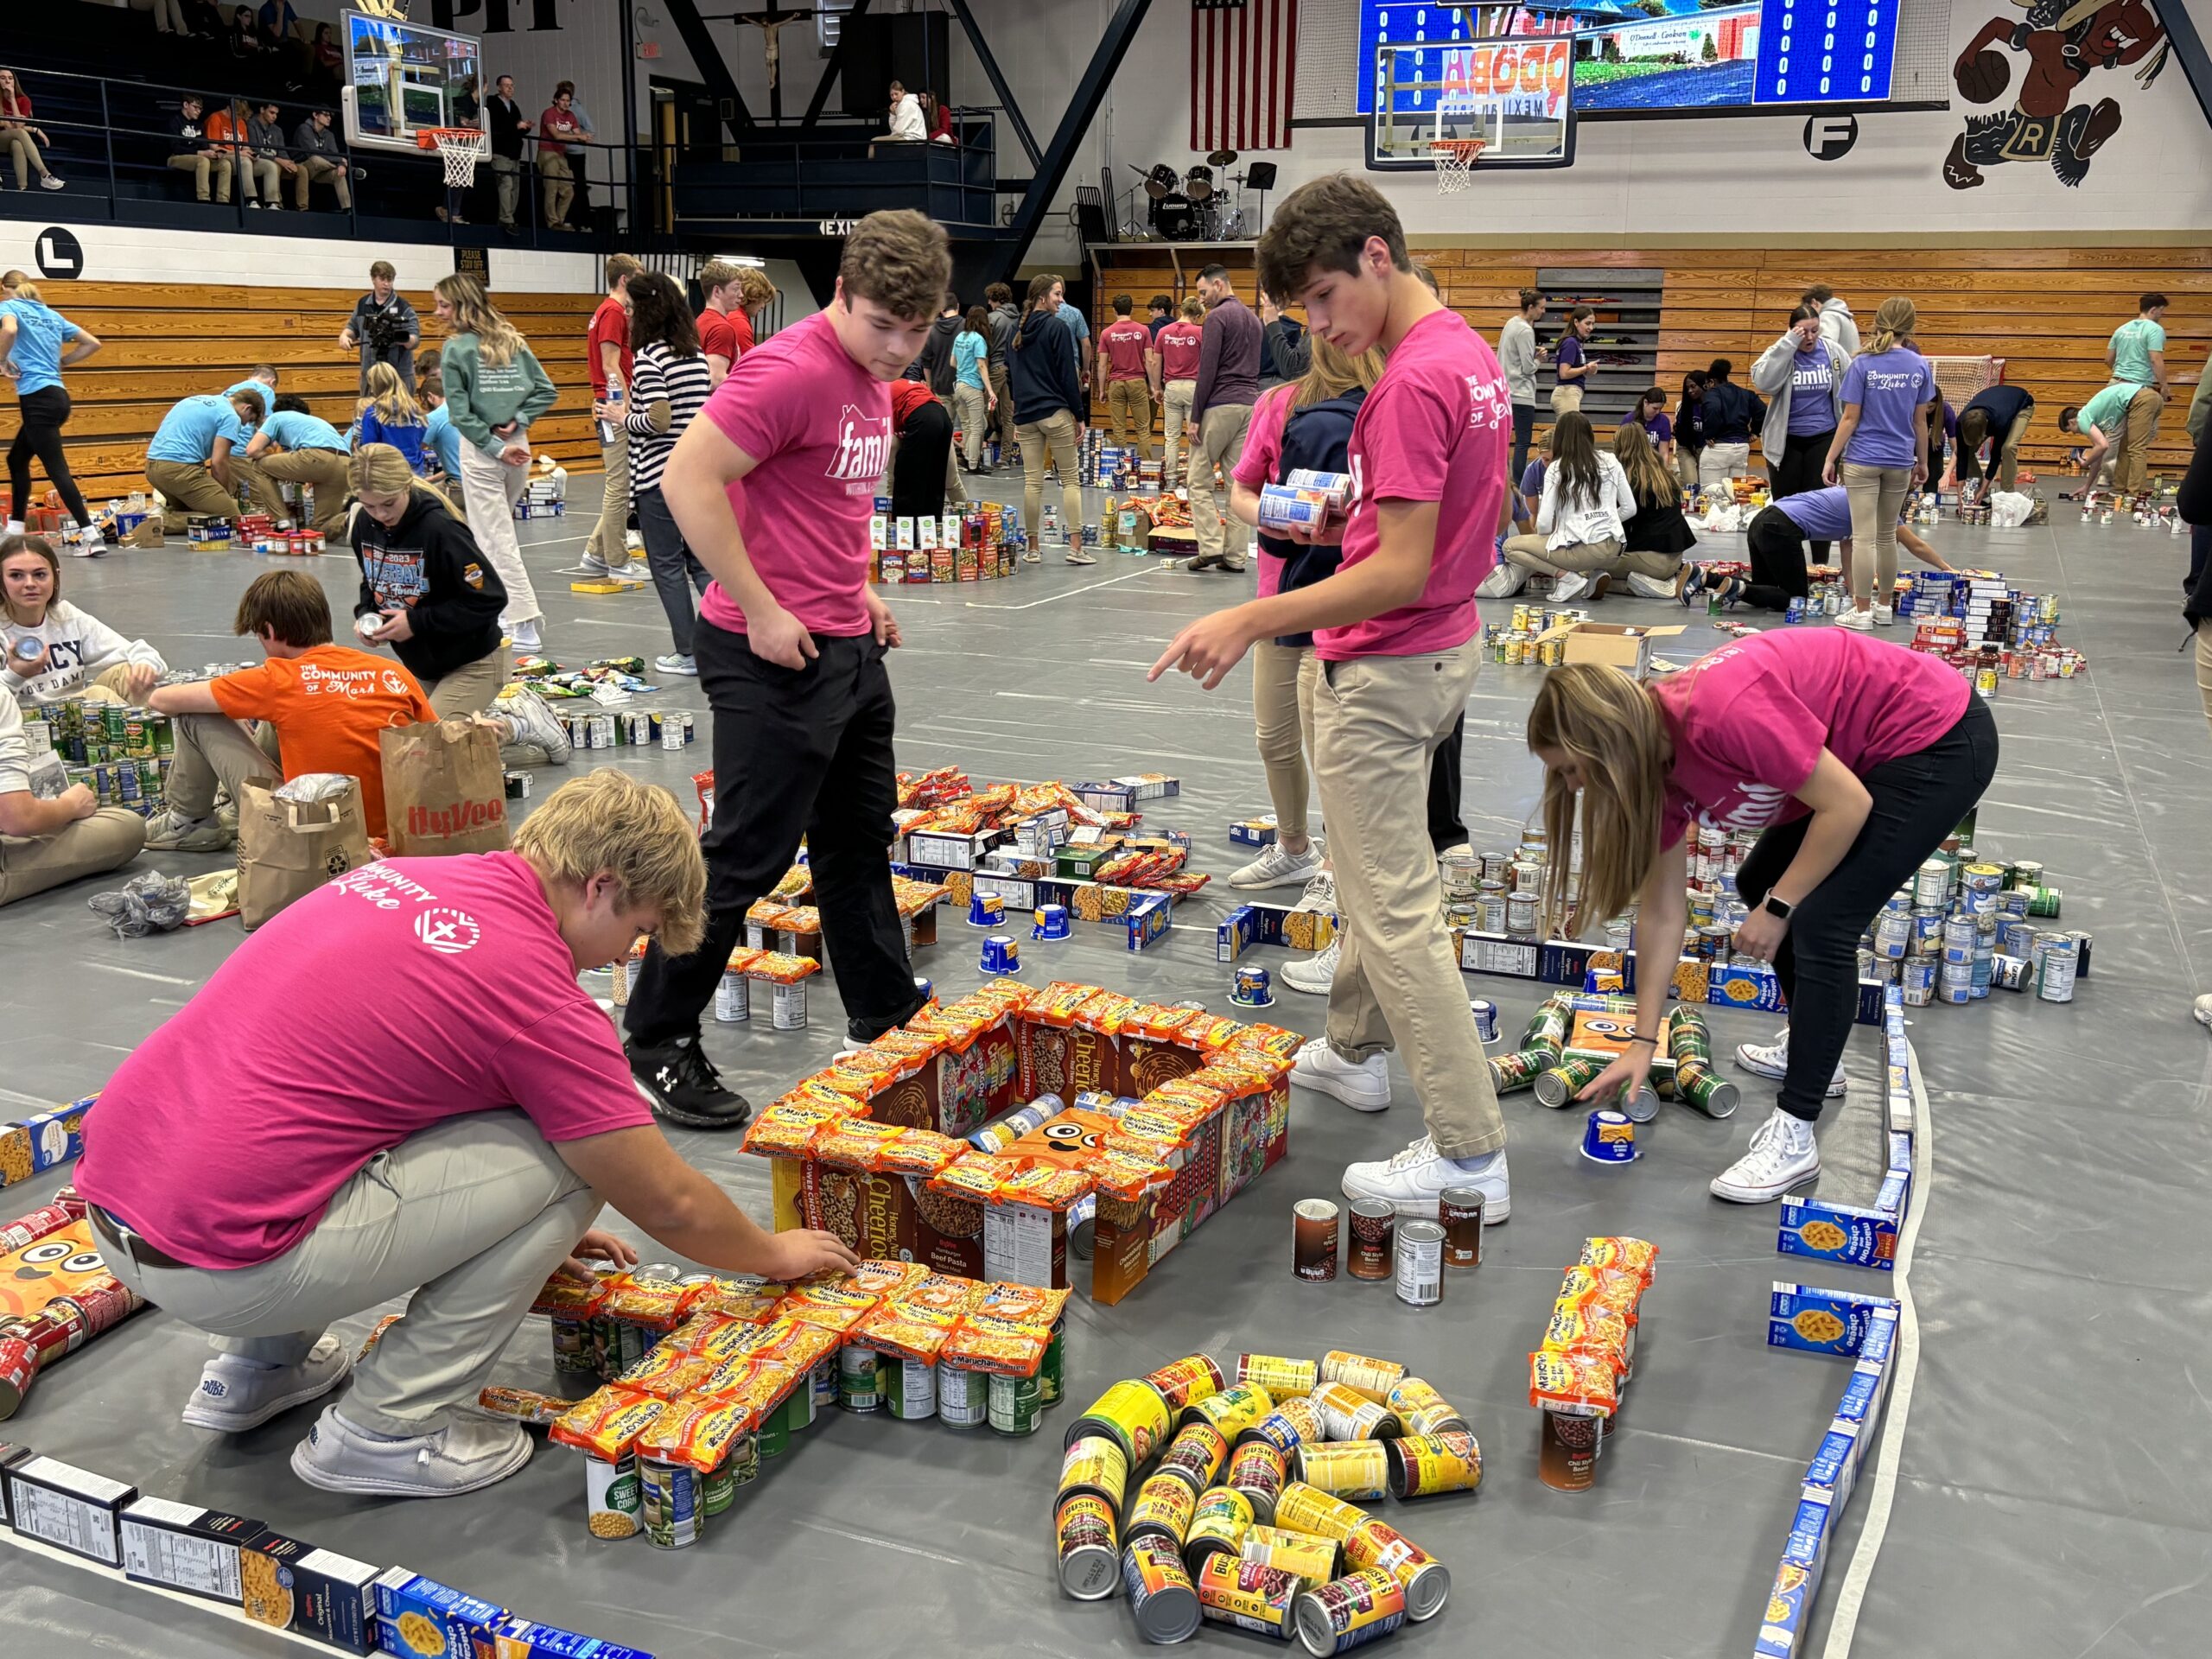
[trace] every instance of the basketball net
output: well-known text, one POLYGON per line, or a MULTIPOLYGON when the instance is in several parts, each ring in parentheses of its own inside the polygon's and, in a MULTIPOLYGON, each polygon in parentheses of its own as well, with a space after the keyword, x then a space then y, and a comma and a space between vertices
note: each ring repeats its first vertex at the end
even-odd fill
POLYGON ((1457 194, 1470 192, 1472 185, 1472 168, 1485 146, 1485 141, 1479 139, 1432 139, 1428 147, 1435 168, 1439 194, 1457 194))
POLYGON ((450 189, 466 189, 471 187, 487 145, 486 136, 480 131, 465 129, 440 129, 429 134, 443 163, 446 187, 450 189))

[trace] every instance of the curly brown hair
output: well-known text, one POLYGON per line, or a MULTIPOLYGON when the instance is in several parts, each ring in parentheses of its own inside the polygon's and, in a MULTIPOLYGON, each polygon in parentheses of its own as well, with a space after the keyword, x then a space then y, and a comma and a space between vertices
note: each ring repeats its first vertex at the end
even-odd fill
POLYGON ((943 229, 925 216, 912 210, 882 210, 867 215, 846 238, 838 273, 847 301, 866 297, 906 320, 934 318, 942 308, 952 272, 948 240, 943 229))

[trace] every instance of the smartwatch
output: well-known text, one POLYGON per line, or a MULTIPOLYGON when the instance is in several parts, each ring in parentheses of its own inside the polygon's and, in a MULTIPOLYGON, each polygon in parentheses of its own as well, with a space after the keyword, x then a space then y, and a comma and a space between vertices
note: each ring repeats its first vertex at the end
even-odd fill
POLYGON ((1764 907, 1778 919, 1788 921, 1794 913, 1795 906, 1770 892, 1763 900, 1764 907))

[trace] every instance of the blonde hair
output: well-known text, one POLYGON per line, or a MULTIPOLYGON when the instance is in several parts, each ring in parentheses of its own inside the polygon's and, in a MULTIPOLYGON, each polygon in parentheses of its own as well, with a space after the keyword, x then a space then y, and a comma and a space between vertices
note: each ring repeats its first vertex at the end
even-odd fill
POLYGON ((35 303, 43 303, 41 292, 36 284, 24 277, 9 285, 9 291, 13 296, 35 303))
MULTIPOLYGON (((1584 835, 1579 909, 1581 918, 1604 919, 1623 912, 1641 889, 1657 854, 1665 787, 1673 760, 1672 739, 1656 699, 1643 686, 1610 665, 1573 664, 1552 668, 1539 688, 1526 725, 1529 748, 1560 750, 1579 765, 1584 835)), ((1545 924, 1554 938, 1569 924, 1568 887, 1577 794, 1556 771, 1547 771, 1541 807, 1552 854, 1545 880, 1545 924)), ((1667 942, 1638 941, 1658 953, 1646 960, 1669 961, 1667 942)))
POLYGON ((487 366, 506 366, 526 346, 521 333, 491 304, 482 283, 472 275, 457 272, 442 278, 435 284, 434 292, 448 302, 453 312, 452 334, 476 335, 480 357, 487 366))
MULTIPOLYGON (((1184 297, 1179 308, 1179 316, 1194 321, 1201 321, 1205 315, 1204 302, 1197 296, 1193 294, 1184 297)), ((1319 344, 1319 335, 1315 343, 1319 344)))
POLYGON ((1885 300, 1877 311, 1874 333, 1867 349, 1870 353, 1878 354, 1887 352, 1897 345, 1901 338, 1912 335, 1916 330, 1916 310, 1913 302, 1906 296, 1894 296, 1885 300))
POLYGON ((543 880, 582 886, 602 872, 615 877, 623 908, 645 907, 659 912, 657 938, 664 952, 684 957, 697 950, 704 935, 706 869, 696 830, 671 792, 611 767, 600 767, 562 785, 513 831, 512 846, 543 880))
POLYGON ((744 267, 738 276, 741 306, 749 315, 770 304, 777 298, 778 291, 765 272, 755 267, 744 267))
POLYGON ((1616 429, 1612 447, 1639 504, 1679 505, 1681 499, 1680 486, 1662 461, 1646 429, 1634 421, 1624 423, 1616 429))
POLYGON ((1311 335, 1313 350, 1310 369, 1296 384, 1289 397, 1293 410, 1345 394, 1355 386, 1370 391, 1382 377, 1388 359, 1379 346, 1352 358, 1318 334, 1311 335))
POLYGON ((347 467, 349 486, 355 497, 366 493, 393 495, 408 490, 430 497, 457 520, 463 520, 462 512, 444 493, 416 475, 403 453, 390 444, 371 443, 357 448, 350 456, 347 467))
POLYGON ((367 395, 359 404, 359 414, 373 409, 381 423, 387 426, 402 427, 423 424, 424 416, 421 407, 407 390, 396 368, 388 362, 378 361, 370 367, 366 378, 367 395))

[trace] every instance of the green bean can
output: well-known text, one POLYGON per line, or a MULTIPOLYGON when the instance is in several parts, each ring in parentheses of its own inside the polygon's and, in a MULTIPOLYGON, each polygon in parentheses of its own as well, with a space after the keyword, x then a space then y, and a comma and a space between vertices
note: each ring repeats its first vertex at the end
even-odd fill
POLYGON ((1488 1060, 1495 1092, 1500 1094, 1516 1091, 1532 1085, 1539 1075, 1553 1063, 1554 1056, 1549 1050, 1529 1048, 1514 1053, 1491 1057, 1488 1060))
POLYGON ((984 1373, 962 1369, 941 1361, 938 1368, 937 1386, 939 1421, 954 1428, 982 1427, 988 1420, 988 1378, 984 1373))
POLYGON ((764 1458, 780 1456, 790 1448, 791 1435, 787 1400, 775 1407, 761 1421, 757 1433, 758 1455, 764 1458))
POLYGON ((640 1459, 639 1467, 643 1523, 648 1542, 664 1548, 685 1548, 696 1542, 704 1531, 703 1478, 688 1466, 640 1459))
POLYGON ((1712 1058, 1710 1031, 1702 1017, 1687 1007, 1676 1007, 1669 1019, 1668 1053, 1678 1063, 1691 1061, 1709 1066, 1712 1058))
POLYGON ((1535 1093, 1540 1104, 1558 1109, 1571 1104, 1581 1089, 1595 1080, 1605 1069, 1608 1062, 1596 1058, 1579 1057, 1542 1071, 1535 1081, 1535 1093))
POLYGON ((1020 1436, 1036 1433, 1041 1423, 1043 1402, 1038 1377, 1019 1378, 992 1375, 988 1380, 987 1412, 990 1428, 1004 1435, 1020 1436))
POLYGON ((1719 1119, 1732 1116, 1740 1103, 1740 1090, 1735 1083, 1713 1071, 1702 1061, 1685 1059, 1678 1061, 1674 1084, 1678 1096, 1709 1117, 1719 1119))
POLYGON ((886 1402, 890 1416, 903 1421, 924 1421, 937 1415, 936 1366, 932 1362, 905 1359, 894 1355, 880 1355, 878 1361, 886 1402))
POLYGON ((1042 1359, 1038 1375, 1041 1402, 1047 1407, 1057 1405, 1064 1398, 1064 1378, 1066 1317, 1064 1312, 1052 1325, 1051 1338, 1042 1359))

